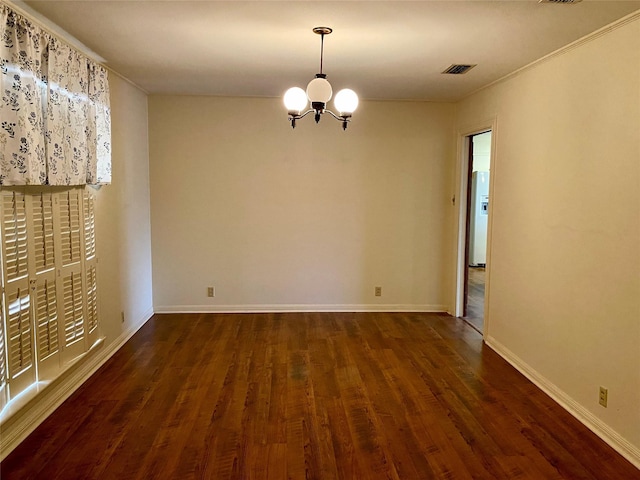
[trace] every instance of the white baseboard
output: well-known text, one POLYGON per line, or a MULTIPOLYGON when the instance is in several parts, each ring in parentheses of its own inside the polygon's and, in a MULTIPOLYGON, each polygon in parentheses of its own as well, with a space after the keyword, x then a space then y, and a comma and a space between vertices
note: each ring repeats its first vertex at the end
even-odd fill
POLYGON ((164 305, 154 307, 155 313, 273 313, 296 312, 300 313, 309 312, 426 312, 446 312, 448 306, 444 305, 432 305, 394 304, 390 305, 366 304, 359 305, 343 304, 334 305, 328 304, 267 304, 263 305, 252 304, 248 305, 164 305))
POLYGON ((485 343, 539 388, 615 450, 637 467, 640 468, 640 449, 632 444, 582 405, 576 401, 530 366, 493 337, 485 337, 485 343))
POLYGON ((54 382, 40 393, 36 398, 25 407, 25 411, 21 411, 2 425, 2 429, 0 437, 0 462, 14 449, 87 380, 129 340, 153 315, 153 309, 148 309, 132 327, 125 331, 109 346, 87 359, 86 363, 80 365, 66 376, 62 373, 62 378, 54 382))

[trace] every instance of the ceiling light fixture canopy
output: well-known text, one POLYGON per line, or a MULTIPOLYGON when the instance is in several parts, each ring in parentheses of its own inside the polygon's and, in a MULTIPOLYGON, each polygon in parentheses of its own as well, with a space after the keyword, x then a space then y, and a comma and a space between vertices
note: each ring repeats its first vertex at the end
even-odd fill
POLYGON ((333 90, 323 71, 323 60, 324 36, 332 33, 332 29, 328 27, 314 27, 313 32, 321 36, 320 72, 308 83, 306 91, 299 87, 292 87, 284 94, 284 102, 287 109, 291 126, 295 128, 297 120, 315 112, 315 122, 319 122, 322 114, 327 113, 342 122, 343 129, 345 129, 358 105, 358 96, 353 90, 347 89, 340 90, 335 96, 334 103, 337 114, 326 108, 333 95, 333 90), (309 102, 312 107, 304 112, 309 102))

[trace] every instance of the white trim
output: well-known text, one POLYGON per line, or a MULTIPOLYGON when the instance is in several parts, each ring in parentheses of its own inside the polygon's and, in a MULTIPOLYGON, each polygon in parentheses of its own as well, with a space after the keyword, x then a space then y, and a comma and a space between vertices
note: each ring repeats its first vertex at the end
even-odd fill
POLYGON ((542 375, 494 338, 485 336, 485 343, 493 350, 567 411, 615 450, 637 467, 640 468, 640 449, 632 444, 595 415, 542 375))
POLYGON ((112 343, 110 347, 98 352, 83 365, 74 370, 69 376, 64 376, 48 385, 41 393, 43 398, 39 401, 35 398, 31 407, 25 406, 26 411, 16 412, 15 416, 7 420, 2 426, 2 435, 0 435, 0 462, 31 433, 57 408, 67 399, 128 341, 153 315, 153 309, 149 309, 143 314, 138 323, 124 332, 112 343))
POLYGON ((456 183, 455 190, 457 198, 456 211, 457 219, 455 223, 456 227, 454 234, 456 239, 454 285, 454 303, 453 316, 459 317, 463 315, 464 304, 465 251, 466 241, 466 217, 469 158, 469 137, 477 134, 492 131, 490 159, 491 180, 489 186, 489 204, 487 234, 487 245, 483 331, 483 335, 487 335, 489 331, 489 322, 490 270, 492 246, 492 235, 494 192, 497 167, 496 156, 497 151, 496 144, 498 124, 497 115, 472 125, 462 127, 458 129, 456 183))
POLYGON ((154 308, 155 313, 256 313, 267 312, 271 313, 288 312, 409 312, 413 312, 422 313, 433 312, 442 313, 447 311, 446 305, 414 305, 410 304, 404 305, 400 304, 386 305, 361 305, 339 304, 335 305, 325 304, 250 304, 248 305, 162 305, 154 308))
POLYGON ((467 234, 466 230, 466 226, 468 186, 468 172, 470 159, 468 154, 470 138, 468 134, 464 133, 459 133, 458 138, 458 172, 456 186, 457 203, 456 208, 457 217, 455 237, 457 240, 456 245, 455 274, 454 307, 453 316, 458 317, 463 316, 464 304, 464 293, 465 261, 466 239, 467 234))

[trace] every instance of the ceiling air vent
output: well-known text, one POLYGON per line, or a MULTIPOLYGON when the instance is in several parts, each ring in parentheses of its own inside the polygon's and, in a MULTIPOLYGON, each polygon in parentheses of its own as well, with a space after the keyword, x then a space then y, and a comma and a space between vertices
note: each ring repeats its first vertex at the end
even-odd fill
POLYGON ((463 74, 467 72, 471 69, 477 65, 475 64, 471 65, 455 64, 453 65, 452 65, 442 72, 444 74, 449 74, 458 75, 463 74))

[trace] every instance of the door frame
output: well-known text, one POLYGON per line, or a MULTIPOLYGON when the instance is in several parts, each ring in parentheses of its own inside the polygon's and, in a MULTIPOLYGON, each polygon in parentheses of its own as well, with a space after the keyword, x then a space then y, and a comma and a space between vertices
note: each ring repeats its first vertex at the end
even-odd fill
POLYGON ((456 230, 455 234, 456 244, 454 299, 454 316, 459 317, 463 315, 465 295, 468 230, 467 232, 468 208, 469 169, 472 161, 470 157, 470 150, 471 137, 488 131, 492 132, 490 157, 491 175, 491 180, 489 184, 489 204, 488 211, 486 268, 483 336, 487 337, 489 330, 489 318, 488 311, 490 288, 490 282, 492 234, 492 212, 494 204, 494 189, 496 172, 497 116, 459 129, 457 136, 456 192, 454 199, 456 207, 456 230))

